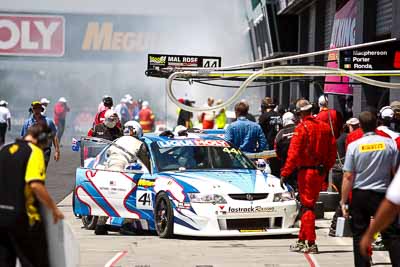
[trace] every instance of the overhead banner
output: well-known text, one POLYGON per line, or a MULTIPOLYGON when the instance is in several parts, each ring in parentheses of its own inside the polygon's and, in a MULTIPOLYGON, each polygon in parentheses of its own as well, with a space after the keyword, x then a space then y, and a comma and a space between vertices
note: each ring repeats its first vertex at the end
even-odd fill
POLYGON ((339 63, 340 68, 343 69, 355 72, 360 71, 382 71, 382 73, 386 72, 399 71, 400 69, 400 41, 392 41, 387 43, 369 46, 368 47, 356 48, 343 51, 340 52, 339 63))
POLYGON ((4 14, 0 14, 0 55, 15 56, 32 56, 61 57, 64 55, 65 43, 65 22, 63 16, 43 15, 4 14))
POLYGON ((168 44, 168 39, 165 32, 158 25, 162 25, 166 28, 174 24, 174 20, 170 18, 157 17, 141 15, 111 15, 81 14, 41 14, 37 13, 25 14, 0 13, 0 58, 10 60, 11 58, 20 60, 28 57, 32 60, 44 60, 48 61, 55 60, 74 60, 117 61, 133 61, 138 60, 145 61, 148 53, 152 51, 160 51, 160 44, 168 44))
MULTIPOLYGON (((355 33, 356 19, 357 9, 355 0, 349 0, 347 4, 338 11, 335 14, 330 47, 331 49, 341 47, 343 47, 355 44, 355 33)), ((329 82, 324 85, 324 93, 331 94, 352 95, 353 91, 351 85, 348 84, 350 80, 348 77, 334 76, 329 76, 325 78, 325 82, 329 82)), ((332 53, 329 53, 328 57, 329 63, 328 61, 327 67, 338 68, 338 62, 337 64, 338 55, 337 51, 332 53)))

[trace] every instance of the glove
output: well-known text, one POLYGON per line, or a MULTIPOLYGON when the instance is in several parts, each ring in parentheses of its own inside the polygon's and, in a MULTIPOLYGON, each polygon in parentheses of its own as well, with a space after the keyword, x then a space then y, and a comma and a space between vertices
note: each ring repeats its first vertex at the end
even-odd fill
POLYGON ((281 176, 280 181, 281 188, 285 190, 284 184, 285 184, 286 177, 281 176))

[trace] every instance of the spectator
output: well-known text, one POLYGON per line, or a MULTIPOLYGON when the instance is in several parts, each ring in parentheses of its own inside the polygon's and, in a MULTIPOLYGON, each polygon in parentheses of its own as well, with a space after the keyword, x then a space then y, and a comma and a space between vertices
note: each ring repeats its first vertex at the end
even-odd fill
POLYGON ((235 113, 238 120, 234 122, 227 127, 225 135, 225 140, 229 141, 239 148, 244 152, 254 153, 255 152, 265 150, 267 147, 267 142, 261 128, 257 123, 250 121, 246 118, 248 111, 248 106, 244 103, 240 102, 235 105, 235 113))
MULTIPOLYGON (((181 125, 187 128, 188 129, 193 128, 193 125, 191 120, 193 116, 193 113, 189 111, 185 110, 179 109, 178 117, 177 121, 177 125, 181 125)), ((194 101, 191 101, 187 99, 182 101, 184 105, 191 106, 194 101)))
POLYGON ((25 122, 21 131, 21 135, 22 137, 26 135, 28 131, 28 128, 34 124, 38 123, 42 123, 46 125, 51 129, 53 137, 53 142, 48 144, 48 146, 43 149, 45 163, 46 169, 50 159, 51 154, 51 150, 52 144, 54 144, 55 150, 54 156, 54 160, 57 161, 60 159, 60 152, 59 141, 57 135, 57 130, 55 124, 53 120, 41 114, 44 110, 42 104, 38 101, 33 101, 31 104, 31 109, 33 113, 30 116, 25 122))
POLYGON ((259 118, 259 123, 261 127, 268 142, 269 147, 274 147, 274 141, 277 134, 282 126, 282 120, 280 114, 273 109, 277 106, 275 105, 270 97, 265 97, 267 98, 264 98, 261 104, 261 115, 259 118))
POLYGON ((8 103, 4 100, 1 100, 0 103, 0 148, 5 142, 5 137, 7 129, 7 127, 9 132, 11 129, 11 114, 8 108, 7 107, 8 103))
MULTIPOLYGON (((216 124, 216 128, 219 129, 224 129, 227 121, 226 111, 225 108, 221 108, 216 115, 216 120, 215 118, 216 124)), ((218 105, 222 104, 224 102, 220 99, 215 103, 218 105)))
MULTIPOLYGON (((216 111, 207 111, 200 114, 199 121, 202 123, 203 129, 212 129, 214 128, 215 112, 216 111)), ((212 107, 214 103, 214 99, 215 98, 209 97, 207 101, 206 107, 212 107)))
MULTIPOLYGON (((290 143, 293 136, 296 125, 295 124, 295 118, 294 114, 290 112, 286 112, 282 117, 283 125, 283 129, 280 130, 276 136, 275 141, 275 148, 277 156, 280 161, 280 166, 284 166, 287 158, 287 154, 289 149, 290 143)), ((297 189, 297 176, 295 171, 288 177, 287 182, 295 189, 297 189)))
POLYGON ((139 113, 139 122, 142 127, 144 133, 147 133, 153 131, 154 127, 155 116, 154 115, 150 107, 149 106, 149 102, 147 101, 143 101, 142 103, 142 107, 139 113))
POLYGON ((59 141, 60 145, 61 143, 61 139, 63 135, 65 128, 66 120, 66 116, 70 109, 67 104, 67 99, 66 101, 65 97, 60 97, 57 103, 55 104, 54 109, 54 121, 56 125, 57 129, 57 137, 59 141))
POLYGON ((46 98, 42 98, 40 101, 44 109, 44 112, 43 110, 42 115, 45 115, 46 113, 47 108, 50 103, 50 101, 46 98))
POLYGON ((52 142, 52 131, 44 124, 35 123, 28 128, 23 138, 5 146, 0 151, 0 212, 1 216, 0 225, 0 266, 5 267, 12 267, 16 266, 16 258, 18 257, 22 266, 31 266, 38 267, 49 266, 48 249, 45 230, 42 218, 39 212, 39 204, 48 208, 52 212, 54 224, 65 218, 50 196, 44 184, 45 183, 46 175, 43 151, 41 149, 48 147, 48 143, 52 142))
MULTIPOLYGON (((392 173, 395 171, 398 165, 398 153, 396 145, 394 141, 388 138, 377 135, 375 131, 377 121, 376 116, 372 113, 367 111, 360 114, 359 119, 361 127, 364 133, 363 137, 349 144, 346 154, 345 163, 343 169, 342 193, 340 204, 342 208, 343 216, 348 217, 348 211, 352 217, 351 226, 353 234, 353 249, 355 266, 370 266, 369 259, 365 259, 360 253, 359 244, 361 237, 366 231, 370 223, 372 217, 375 213, 384 196, 390 182, 392 173), (348 195, 352 189, 352 199, 349 210, 347 208, 348 195)), ((399 266, 400 262, 395 262, 395 253, 399 253, 389 248, 389 252, 392 262, 395 266, 399 266)), ((384 241, 390 240, 391 236, 389 232, 385 232, 381 234, 384 241)))
POLYGON ((321 95, 319 98, 318 102, 320 109, 320 111, 316 117, 317 119, 327 123, 330 127, 332 131, 332 132, 336 139, 339 138, 342 129, 343 123, 342 115, 340 113, 333 109, 329 109, 328 106, 328 99, 325 95, 321 95))

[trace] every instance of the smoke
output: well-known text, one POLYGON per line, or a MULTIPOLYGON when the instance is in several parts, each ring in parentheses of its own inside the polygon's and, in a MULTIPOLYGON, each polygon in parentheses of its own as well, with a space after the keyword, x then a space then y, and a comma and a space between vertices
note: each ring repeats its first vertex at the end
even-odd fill
MULTIPOLYGON (((115 103, 119 103, 120 98, 129 92, 134 98, 149 101, 158 121, 167 121, 170 128, 176 124, 176 106, 166 98, 165 79, 150 78, 144 75, 147 65, 147 53, 158 53, 207 56, 221 56, 223 66, 247 62, 251 61, 251 52, 249 36, 245 30, 247 26, 244 10, 244 1, 239 0, 167 1, 135 1, 129 0, 119 1, 116 7, 115 2, 90 0, 57 2, 50 1, 39 7, 28 1, 19 0, 5 3, 4 10, 15 12, 49 12, 57 14, 72 13, 90 13, 91 21, 96 21, 96 13, 110 16, 99 15, 99 23, 109 20, 114 23, 114 31, 129 31, 130 26, 135 27, 131 31, 153 34, 154 38, 143 39, 140 46, 135 52, 137 55, 128 60, 109 60, 109 56, 96 60, 93 55, 80 58, 66 58, 57 60, 42 58, 33 59, 24 57, 0 57, 0 98, 6 99, 10 104, 10 109, 13 114, 13 130, 19 132, 22 122, 28 115, 27 111, 31 101, 45 97, 51 100, 47 113, 52 118, 54 105, 60 96, 67 98, 71 111, 67 117, 66 135, 86 134, 86 129, 91 126, 89 122, 77 127, 76 117, 84 112, 94 117, 99 102, 104 94, 112 95, 115 103), (132 18, 132 25, 117 25, 125 20, 127 16, 112 16, 116 14, 129 14, 132 18), (25 10, 18 9, 23 5, 25 10)), ((227 99, 235 89, 211 87, 183 82, 174 85, 176 96, 196 100, 196 105, 203 105, 209 96, 219 99, 227 99)), ((80 49, 86 25, 82 25, 78 29, 67 29, 67 33, 73 33, 73 37, 67 34, 65 38, 73 38, 75 47, 66 47, 66 56, 74 49, 80 49)), ((249 102, 254 113, 258 109, 259 99, 263 93, 261 89, 252 89, 244 96, 249 102)), ((72 43, 66 39, 66 45, 72 43)))

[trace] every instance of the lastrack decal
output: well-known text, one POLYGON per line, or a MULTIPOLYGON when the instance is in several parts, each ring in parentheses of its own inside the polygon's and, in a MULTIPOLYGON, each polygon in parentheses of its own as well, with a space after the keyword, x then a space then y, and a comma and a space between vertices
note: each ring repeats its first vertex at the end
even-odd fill
POLYGON ((235 208, 229 207, 228 210, 229 213, 247 213, 264 212, 273 212, 275 211, 274 207, 268 207, 254 206, 256 207, 250 206, 252 207, 244 208, 235 208))
POLYGON ((186 140, 175 140, 161 141, 157 141, 158 146, 161 148, 171 147, 190 146, 204 146, 225 147, 229 147, 229 145, 226 141, 222 140, 213 140, 193 139, 190 139, 186 140))

